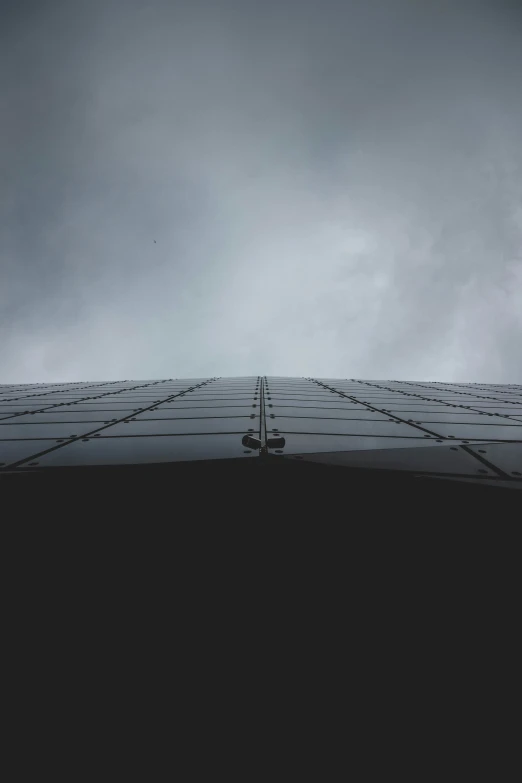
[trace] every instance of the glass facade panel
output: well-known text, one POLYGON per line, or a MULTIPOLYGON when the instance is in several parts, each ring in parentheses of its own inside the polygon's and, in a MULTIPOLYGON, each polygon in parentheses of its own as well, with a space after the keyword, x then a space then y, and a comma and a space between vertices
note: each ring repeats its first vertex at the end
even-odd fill
POLYGON ((480 473, 484 476, 499 476, 496 471, 486 468, 469 454, 460 448, 453 452, 450 447, 428 448, 389 448, 313 454, 307 454, 303 456, 305 461, 321 462, 327 464, 382 470, 409 471, 416 474, 427 473, 474 476, 480 473))
POLYGON ((522 443, 507 443, 503 444, 485 444, 481 446, 471 445, 468 447, 470 451, 494 466, 510 477, 522 480, 522 443))
POLYGON ((20 460, 29 459, 34 455, 57 445, 54 439, 52 440, 8 440, 0 441, 0 469, 6 468, 20 460))
POLYGON ((230 417, 197 417, 199 418, 143 419, 133 419, 115 424, 105 429, 99 434, 103 437, 142 435, 164 435, 210 433, 245 433, 252 429, 259 429, 259 424, 255 428, 255 421, 247 417, 238 418, 230 417))
POLYGON ((51 422, 58 422, 70 425, 75 422, 92 422, 101 424, 128 416, 137 415, 131 410, 125 410, 113 411, 100 409, 95 411, 73 411, 72 409, 58 408, 58 409, 18 416, 9 420, 3 420, 5 424, 9 421, 18 424, 24 424, 28 423, 33 424, 48 424, 51 422))
POLYGON ((39 458, 39 467, 114 465, 145 464, 214 459, 250 458, 257 456, 257 452, 245 449, 241 441, 241 435, 234 435, 152 436, 144 437, 94 438, 72 442, 39 458))
POLYGON ((255 409, 250 405, 242 407, 228 406, 229 407, 192 406, 172 408, 160 407, 137 414, 139 420, 152 419, 169 419, 215 417, 255 417, 259 418, 259 406, 255 409))
POLYGON ((422 448, 427 447, 438 448, 442 446, 448 447, 448 441, 438 444, 435 438, 430 439, 418 438, 394 438, 367 436, 288 433, 282 433, 286 442, 283 450, 283 454, 296 454, 316 452, 325 452, 380 449, 422 448))
MULTIPOLYGON (((416 428, 405 423, 385 420, 361 419, 335 419, 274 417, 273 426, 278 428, 283 433, 287 432, 300 433, 322 433, 360 435, 398 437, 410 437, 417 438, 425 434, 416 428)), ((266 427, 270 427, 268 421, 266 427)))
POLYGON ((46 423, 0 424, 0 440, 6 440, 48 438, 68 438, 77 437, 96 428, 96 424, 85 422, 75 422, 69 423, 52 422, 46 423))
POLYGON ((462 423, 446 424, 432 422, 424 425, 438 434, 445 437, 452 437, 462 439, 497 440, 518 440, 522 441, 522 429, 517 426, 499 426, 495 424, 489 424, 482 426, 474 424, 467 425, 462 423))
POLYGON ((225 410, 241 407, 252 407, 256 403, 258 407, 260 403, 260 398, 254 399, 254 397, 242 398, 235 400, 215 400, 211 399, 207 400, 197 400, 184 398, 174 400, 154 406, 154 410, 174 410, 182 408, 206 408, 208 409, 217 408, 225 410))
POLYGON ((0 472, 77 465, 132 465, 201 460, 298 458, 354 467, 459 477, 466 481, 501 480, 522 488, 522 384, 484 384, 326 378, 249 376, 237 377, 176 378, 41 384, 7 384, 0 386, 0 472), (267 444, 274 438, 285 439, 278 447, 267 444))
POLYGON ((387 421, 391 418, 388 414, 374 411, 363 406, 332 406, 328 407, 294 406, 296 407, 275 405, 267 411, 269 418, 273 416, 282 417, 297 417, 307 419, 311 418, 320 419, 367 419, 373 421, 387 421))

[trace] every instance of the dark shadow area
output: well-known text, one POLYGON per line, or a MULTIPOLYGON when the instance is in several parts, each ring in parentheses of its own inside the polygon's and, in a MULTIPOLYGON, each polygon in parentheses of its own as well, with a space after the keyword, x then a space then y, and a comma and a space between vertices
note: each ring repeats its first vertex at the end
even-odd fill
POLYGON ((269 457, 252 460, 217 460, 155 465, 66 468, 5 471, 0 478, 0 489, 13 514, 34 517, 59 514, 69 518, 71 522, 78 521, 88 514, 92 520, 140 521, 148 525, 166 521, 173 525, 186 524, 191 521, 214 520, 217 525, 233 520, 249 525, 259 521, 267 525, 308 522, 353 524, 366 520, 386 520, 391 524, 401 521, 405 514, 421 522, 430 522, 449 518, 467 521, 474 515, 494 514, 491 522, 503 522, 514 509, 519 508, 522 496, 514 480, 504 487, 493 481, 483 480, 479 483, 452 479, 444 476, 417 476, 403 472, 362 469, 269 457))

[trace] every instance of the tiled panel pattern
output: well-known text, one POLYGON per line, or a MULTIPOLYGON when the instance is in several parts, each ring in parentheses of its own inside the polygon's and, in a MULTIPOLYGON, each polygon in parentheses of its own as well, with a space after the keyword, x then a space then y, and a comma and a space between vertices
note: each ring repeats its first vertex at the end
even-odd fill
POLYGON ((87 465, 134 464, 229 458, 253 458, 259 453, 242 445, 242 437, 249 432, 259 439, 261 431, 261 380, 258 376, 237 378, 212 378, 172 379, 157 381, 128 381, 109 383, 60 384, 0 387, 0 468, 87 465))
POLYGON ((480 479, 501 477, 515 485, 522 479, 522 385, 504 385, 423 383, 350 379, 269 377, 264 380, 267 435, 281 435, 285 440, 284 448, 268 449, 271 453, 291 458, 355 466, 474 477, 480 479))
POLYGON ((251 376, 42 384, 0 386, 0 470, 69 465, 106 465, 234 458, 251 459, 264 452, 276 457, 464 477, 484 480, 501 479, 522 487, 522 385, 455 384, 377 380, 251 376), (253 436, 262 448, 243 446, 244 435, 253 436))

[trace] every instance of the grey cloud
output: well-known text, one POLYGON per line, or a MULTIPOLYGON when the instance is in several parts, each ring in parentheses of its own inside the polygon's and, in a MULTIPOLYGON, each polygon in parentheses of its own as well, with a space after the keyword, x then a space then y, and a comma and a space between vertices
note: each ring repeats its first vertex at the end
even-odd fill
POLYGON ((508 2, 296 2, 131 2, 22 3, 5 19, 0 82, 3 104, 0 137, 1 205, 0 382, 267 374, 463 381, 517 382, 521 379, 522 187, 522 26, 517 6, 508 2))

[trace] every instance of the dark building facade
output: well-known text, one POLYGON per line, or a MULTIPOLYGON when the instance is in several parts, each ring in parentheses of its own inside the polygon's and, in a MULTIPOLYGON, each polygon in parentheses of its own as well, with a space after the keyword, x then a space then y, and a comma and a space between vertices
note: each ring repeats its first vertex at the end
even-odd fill
POLYGON ((251 376, 54 384, 0 385, 0 471, 4 474, 46 474, 83 469, 146 468, 193 464, 201 466, 296 463, 344 469, 345 474, 367 476, 405 475, 515 489, 522 488, 522 386, 469 383, 452 383, 324 378, 251 376))

